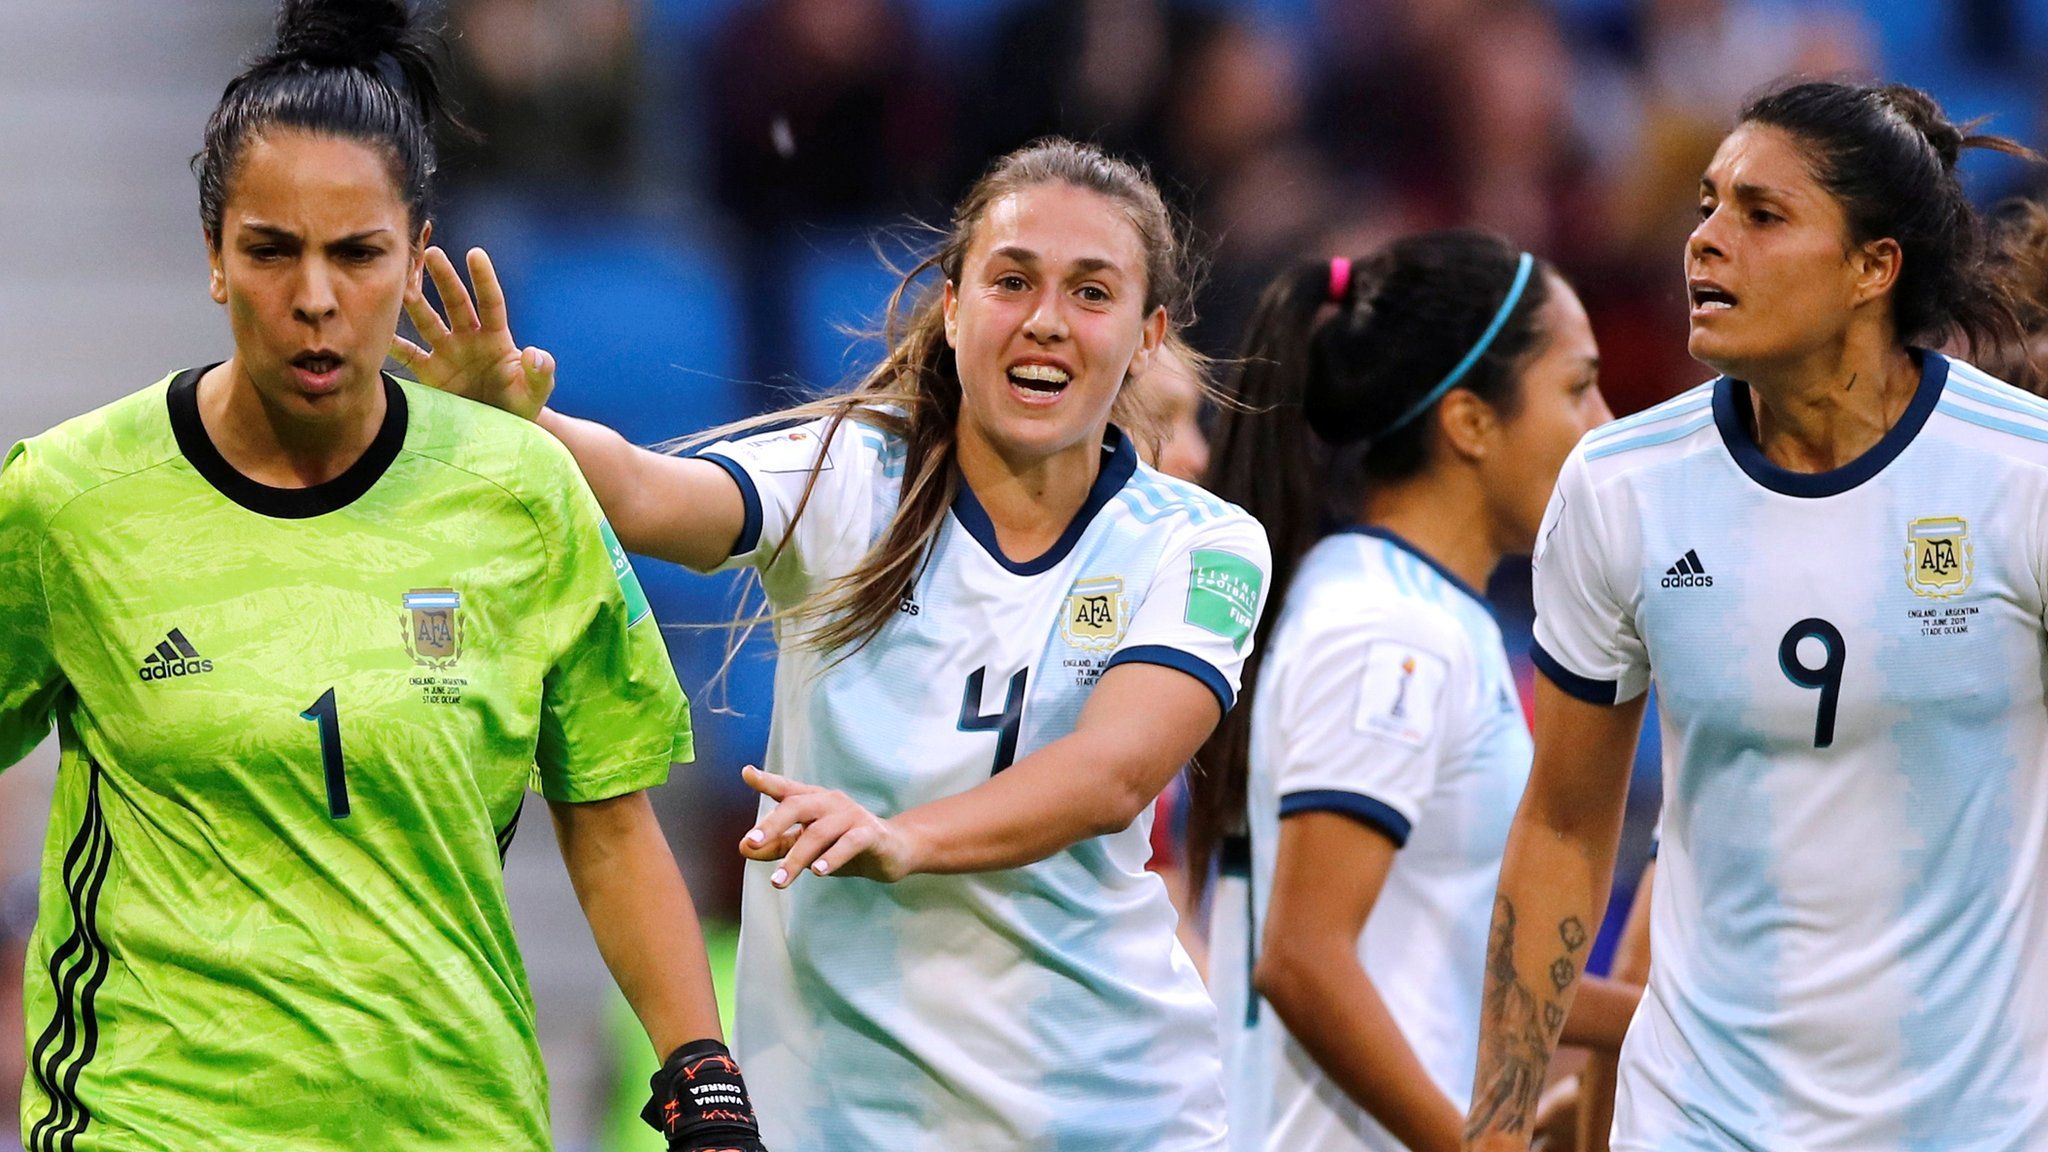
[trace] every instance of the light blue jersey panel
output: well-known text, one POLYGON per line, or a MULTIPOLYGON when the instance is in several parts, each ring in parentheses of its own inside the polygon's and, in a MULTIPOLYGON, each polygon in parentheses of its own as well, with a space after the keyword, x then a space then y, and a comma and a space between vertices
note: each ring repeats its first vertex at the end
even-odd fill
POLYGON ((1477 1056, 1478 1008, 1493 897, 1505 842, 1531 766, 1531 742, 1497 624, 1482 596, 1389 532, 1365 528, 1328 537, 1308 554, 1288 591, 1254 695, 1248 811, 1250 880, 1224 885, 1217 900, 1211 979, 1225 1030, 1225 1063, 1233 1148, 1247 1152, 1401 1152, 1402 1146, 1329 1078, 1251 987, 1285 819, 1308 812, 1340 813, 1378 831, 1401 848, 1357 946, 1360 959, 1410 1046, 1438 1088, 1462 1107, 1469 1099, 1477 1056))
MULTIPOLYGON (((1213 1007, 1174 935, 1174 914, 1158 879, 1147 871, 1149 814, 1119 833, 1088 840, 1027 868, 963 876, 916 876, 893 885, 805 876, 786 892, 768 885, 769 865, 749 865, 745 889, 735 1047, 747 1068, 768 1144, 776 1148, 902 1152, 1024 1148, 1080 1152, 1173 1152, 1221 1147, 1223 1119, 1213 1007)), ((883 817, 968 790, 1072 731, 1098 677, 1118 663, 1143 662, 1180 669, 1231 704, 1270 563, 1262 530, 1241 511, 1141 465, 1123 434, 1112 430, 1097 485, 1067 533, 1044 558, 1021 564, 1002 556, 985 513, 964 486, 911 595, 875 640, 836 663, 798 645, 785 627, 767 761, 771 771, 843 791, 883 817)), ((903 466, 901 441, 852 422, 838 430, 797 528, 788 527, 819 445, 816 427, 717 446, 708 453, 742 479, 751 521, 735 562, 761 564, 772 600, 784 607, 855 564, 892 515, 903 466)))
POLYGON ((2048 914, 2041 848, 2048 833, 2048 704, 2044 704, 2043 572, 2048 570, 2048 406, 1960 362, 1924 352, 1920 388, 1897 427, 1864 457, 1829 474, 1793 474, 1768 462, 1748 432, 1748 387, 1723 379, 1585 439, 1561 479, 1538 553, 1536 662, 1559 686, 1597 703, 1629 698, 1656 679, 1666 752, 1663 836, 1654 895, 1652 983, 1624 1050, 1614 1147, 1621 1150, 2014 1150, 2048 1147, 2048 914))

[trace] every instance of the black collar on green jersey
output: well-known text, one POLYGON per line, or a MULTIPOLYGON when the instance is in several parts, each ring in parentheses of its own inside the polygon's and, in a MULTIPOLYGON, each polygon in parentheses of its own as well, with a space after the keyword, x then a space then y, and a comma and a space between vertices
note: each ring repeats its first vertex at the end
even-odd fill
POLYGON ((1013 561, 1001 550, 992 520, 962 476, 952 509, 959 522, 993 559, 1011 573, 1027 576, 1045 573, 1066 558, 1101 508, 1121 490, 1134 473, 1138 462, 1135 448, 1127 435, 1113 424, 1106 427, 1102 448, 1104 456, 1095 481, 1084 503, 1057 541, 1042 555, 1027 561, 1013 561))
POLYGON ((206 481, 233 502, 257 514, 283 519, 307 519, 343 509, 366 493, 384 474, 397 457, 404 442, 408 424, 408 408, 403 390, 387 373, 383 378, 386 402, 385 418, 370 446, 354 464, 331 480, 306 488, 280 488, 262 484, 239 472, 222 456, 204 428, 198 405, 197 384, 211 366, 181 371, 169 385, 167 399, 171 425, 180 451, 206 481))
POLYGON ((1915 393, 1898 422, 1871 448, 1851 462, 1825 472, 1803 473, 1780 467, 1763 454, 1753 434, 1754 416, 1748 384, 1723 376, 1714 381, 1713 409, 1716 425, 1733 460, 1757 483, 1772 491, 1795 497, 1814 498, 1833 496, 1852 490, 1877 475, 1911 443, 1932 414, 1945 389, 1949 361, 1939 353, 1912 347, 1908 352, 1918 361, 1922 374, 1915 393))

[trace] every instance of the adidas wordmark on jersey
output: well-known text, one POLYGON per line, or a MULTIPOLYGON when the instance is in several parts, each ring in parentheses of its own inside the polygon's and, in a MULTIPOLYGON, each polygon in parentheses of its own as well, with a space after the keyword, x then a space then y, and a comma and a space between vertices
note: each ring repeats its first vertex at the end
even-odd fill
MULTIPOLYGON (((784 892, 767 883, 773 865, 749 864, 745 887, 735 1045, 747 1070, 770 1148, 942 1152, 969 1148, 1173 1152, 1221 1148, 1224 1124, 1214 1007, 1173 937, 1174 915, 1160 881, 1148 872, 1150 811, 1121 832, 1084 841, 1028 867, 973 875, 910 877, 896 884, 806 877, 784 892)), ((1263 529, 1244 512, 1139 463, 1128 438, 1111 428, 1095 485, 1070 527, 1046 555, 1020 562, 1003 555, 986 514, 965 484, 939 531, 911 598, 872 642, 840 661, 785 642, 778 667, 767 767, 792 778, 842 790, 883 817, 965 790, 1072 731, 1098 677, 1123 662, 1146 662, 1185 671, 1230 706, 1262 601, 1269 556, 1263 529)), ((786 608, 855 566, 895 513, 906 451, 900 438, 850 419, 822 447, 817 423, 713 446, 705 454, 733 474, 746 499, 746 522, 731 565, 760 565, 771 603, 786 608), (814 462, 821 468, 796 529, 789 528, 814 462)))
POLYGON ((211 442, 199 413, 195 368, 16 446, 0 476, 0 770, 57 728, 61 752, 26 982, 29 1070, 22 1101, 23 1143, 35 1152, 149 1148, 341 1150, 543 1149, 549 1146, 548 1089, 501 867, 530 783, 554 801, 594 801, 649 787, 692 754, 687 708, 640 588, 566 450, 529 422, 418 385, 386 378, 386 418, 369 451, 337 479, 308 489, 269 489, 234 471, 211 442))
POLYGON ((1562 689, 1599 704, 1631 699, 1656 680, 1666 753, 1663 832, 1653 914, 1656 965, 1624 1050, 1614 1147, 1622 1152, 1733 1150, 2017 1152, 2048 1147, 2048 706, 2044 704, 2044 594, 2048 570, 2048 405, 1961 362, 1923 352, 1920 385, 1898 425, 1860 459, 1827 474, 1798 474, 1773 466, 1752 439, 1747 386, 1724 378, 1586 436, 1565 467, 1541 535, 1536 567, 1536 663, 1562 689))

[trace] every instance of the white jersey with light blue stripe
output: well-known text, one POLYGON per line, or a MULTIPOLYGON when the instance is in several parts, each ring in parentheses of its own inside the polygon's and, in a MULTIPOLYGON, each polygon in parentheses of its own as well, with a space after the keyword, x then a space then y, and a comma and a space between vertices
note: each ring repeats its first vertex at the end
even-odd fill
MULTIPOLYGON (((895 884, 804 876, 786 892, 768 884, 769 864, 747 866, 734 1047, 747 1071, 768 1147, 829 1152, 959 1152, 964 1149, 1042 1149, 1057 1152, 1194 1152, 1223 1146, 1223 1108, 1213 1007, 1174 935, 1174 914, 1160 880, 1148 872, 1150 811, 1131 826, 1019 869, 968 875, 917 875, 895 884)), ((984 509, 964 484, 910 596, 874 641, 836 662, 798 645, 783 627, 767 762, 770 771, 844 792, 883 817, 968 789, 1073 730, 1098 678, 1111 666, 1138 661, 1183 670, 1231 705, 1270 564, 1263 529, 1241 510, 1140 464, 1127 437, 1111 428, 1097 482, 1068 530, 1046 555, 1023 563, 1004 557, 984 509)), ((705 452, 738 480, 748 511, 732 565, 759 566, 771 603, 785 609, 854 567, 895 514, 905 462, 901 439, 851 420, 832 434, 814 489, 804 491, 825 430, 818 424, 719 444, 705 452)))
POLYGON ((1358 954, 1403 1035, 1439 1089, 1462 1107, 1470 1099, 1479 1030, 1478 1004, 1493 897, 1508 831, 1530 769, 1530 738, 1497 623, 1482 596, 1384 529, 1363 529, 1331 535, 1310 551, 1288 590, 1254 694, 1248 805, 1250 883, 1239 874, 1218 887, 1210 980, 1223 1026, 1233 1149, 1245 1152, 1400 1152, 1401 1144, 1336 1086, 1251 989, 1251 973, 1270 900, 1282 821, 1304 812, 1337 812, 1378 831, 1401 848, 1358 943, 1358 954))
POLYGON ((1630 700, 1656 681, 1666 754, 1662 845, 1654 889, 1652 982, 1624 1046, 1614 1146, 1620 1152, 1738 1150, 2014 1152, 2048 1147, 2048 729, 2044 689, 2044 581, 2048 581, 2048 404, 1939 354, 1919 352, 1924 376, 1900 423, 1863 457, 1828 474, 1798 474, 1773 466, 1754 444, 1748 387, 1724 378, 1586 437, 1565 467, 1538 546, 1535 661, 1558 686, 1594 703, 1630 700))

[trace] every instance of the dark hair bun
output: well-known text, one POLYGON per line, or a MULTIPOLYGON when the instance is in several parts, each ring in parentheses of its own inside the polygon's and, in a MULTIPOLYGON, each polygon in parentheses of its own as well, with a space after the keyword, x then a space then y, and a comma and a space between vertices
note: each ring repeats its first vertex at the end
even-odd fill
MULTIPOLYGON (((1403 475, 1421 467, 1429 437, 1401 434, 1417 420, 1428 395, 1472 351, 1503 306, 1517 274, 1521 250, 1497 235, 1472 229, 1455 229, 1403 237, 1354 265, 1351 291, 1334 316, 1315 326, 1302 404, 1309 428, 1333 446, 1369 443, 1368 472, 1384 465, 1403 475)), ((1540 336, 1533 322, 1548 294, 1540 276, 1527 285, 1508 322, 1464 378, 1463 386, 1505 406, 1513 403, 1516 362, 1540 336)))
POLYGON ((385 56, 398 53, 417 42, 405 0, 284 0, 278 11, 275 46, 264 62, 280 64, 297 60, 316 65, 357 67, 373 71, 385 56))
MULTIPOLYGON (((445 116, 436 59, 441 40, 432 30, 415 23, 408 0, 279 0, 274 44, 228 84, 207 125, 204 146, 191 165, 199 181, 201 220, 206 234, 218 245, 228 185, 243 148, 252 134, 275 128, 297 129, 373 143, 390 149, 400 190, 415 225, 427 221, 432 180, 437 164, 431 129, 445 116)), ((456 132, 468 131, 448 117, 456 132)))
POLYGON ((1928 93, 1901 83, 1881 86, 1877 92, 1878 98, 1923 136, 1939 156, 1944 170, 1953 170, 1956 166, 1965 143, 1965 131, 1950 121, 1928 93))

